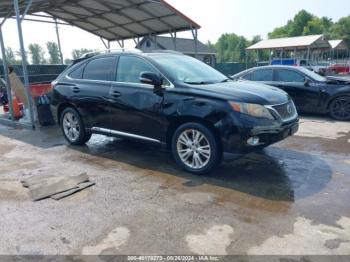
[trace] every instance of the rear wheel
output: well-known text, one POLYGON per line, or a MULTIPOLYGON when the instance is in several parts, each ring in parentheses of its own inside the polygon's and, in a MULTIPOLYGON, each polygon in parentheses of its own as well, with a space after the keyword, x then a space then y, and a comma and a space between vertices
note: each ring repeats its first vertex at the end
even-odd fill
POLYGON ((197 123, 186 123, 178 128, 173 135, 172 144, 172 152, 177 164, 187 171, 196 174, 203 174, 211 171, 220 163, 222 152, 220 152, 218 143, 213 133, 204 125, 197 123))
POLYGON ((69 143, 73 145, 82 145, 86 143, 91 137, 91 133, 87 133, 83 122, 78 112, 74 109, 69 107, 64 110, 61 115, 60 122, 61 128, 64 135, 64 136, 69 143))
POLYGON ((344 121, 350 120, 350 96, 342 96, 333 100, 330 105, 329 110, 331 117, 337 120, 344 121))

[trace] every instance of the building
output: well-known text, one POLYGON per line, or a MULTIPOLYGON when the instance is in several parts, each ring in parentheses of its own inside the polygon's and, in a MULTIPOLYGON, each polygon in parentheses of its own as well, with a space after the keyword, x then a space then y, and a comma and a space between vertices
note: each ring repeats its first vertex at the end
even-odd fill
MULTIPOLYGON (((163 37, 158 36, 156 37, 145 37, 137 44, 136 48, 146 52, 157 50, 174 50, 190 56, 195 57, 195 41, 192 39, 179 38, 163 37)), ((202 61, 214 67, 216 63, 216 49, 210 48, 204 44, 198 41, 197 50, 197 58, 202 61)))

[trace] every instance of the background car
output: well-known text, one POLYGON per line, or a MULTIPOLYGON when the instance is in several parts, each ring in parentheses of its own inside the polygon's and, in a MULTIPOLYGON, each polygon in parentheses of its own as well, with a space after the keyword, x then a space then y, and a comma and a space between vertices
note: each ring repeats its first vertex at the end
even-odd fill
POLYGON ((249 69, 233 76, 231 78, 235 80, 241 79, 258 82, 277 87, 287 92, 292 98, 299 112, 321 113, 325 114, 328 113, 335 119, 345 121, 350 120, 350 80, 346 78, 326 78, 321 76, 302 67, 286 66, 266 66, 249 69))
POLYGON ((120 52, 94 56, 82 60, 69 68, 53 83, 52 105, 54 106, 63 134, 70 144, 79 145, 86 143, 93 133, 127 138, 159 145, 172 151, 175 161, 187 171, 198 174, 205 173, 215 168, 223 157, 228 158, 256 151, 293 135, 298 129, 298 115, 291 97, 281 90, 261 84, 233 81, 206 64, 188 56, 168 53, 134 53, 120 52))

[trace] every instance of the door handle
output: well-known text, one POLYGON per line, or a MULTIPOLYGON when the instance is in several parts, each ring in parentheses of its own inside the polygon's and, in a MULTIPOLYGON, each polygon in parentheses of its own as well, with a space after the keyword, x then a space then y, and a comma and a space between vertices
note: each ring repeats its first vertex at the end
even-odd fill
POLYGON ((121 95, 122 94, 118 91, 114 90, 110 92, 111 96, 116 97, 120 97, 121 95))
POLYGON ((72 89, 74 93, 79 93, 80 92, 80 88, 76 86, 75 85, 72 89))

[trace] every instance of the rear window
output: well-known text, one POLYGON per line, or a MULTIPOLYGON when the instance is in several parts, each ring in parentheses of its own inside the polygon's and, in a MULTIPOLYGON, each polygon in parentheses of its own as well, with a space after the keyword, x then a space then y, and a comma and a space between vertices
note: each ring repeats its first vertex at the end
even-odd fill
POLYGON ((101 58, 95 59, 89 62, 85 68, 84 71, 83 75, 83 79, 94 80, 108 81, 112 81, 115 64, 115 57, 103 57, 105 58, 101 58))
POLYGON ((250 74, 250 79, 248 80, 255 81, 272 81, 273 79, 273 73, 272 69, 263 69, 259 70, 256 70, 250 74))
POLYGON ((73 78, 74 79, 82 79, 82 78, 84 67, 85 66, 81 65, 79 66, 70 73, 69 72, 69 77, 73 78))

